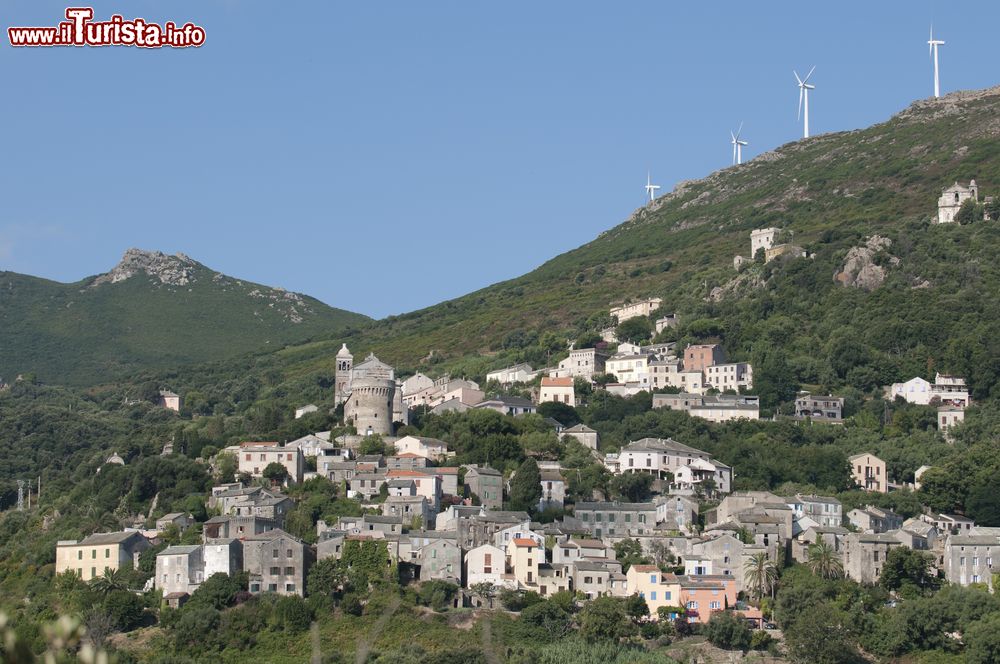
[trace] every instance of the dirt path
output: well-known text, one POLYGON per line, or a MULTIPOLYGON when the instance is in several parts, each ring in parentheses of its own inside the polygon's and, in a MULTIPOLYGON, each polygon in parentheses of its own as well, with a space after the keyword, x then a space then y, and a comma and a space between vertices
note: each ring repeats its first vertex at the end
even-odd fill
POLYGON ((488 664, 501 664, 499 658, 496 654, 493 648, 491 620, 487 617, 481 618, 481 643, 483 652, 488 664))
POLYGON ((390 600, 383 613, 365 636, 359 640, 358 646, 355 659, 356 664, 364 664, 368 658, 372 646, 389 620, 398 608, 400 604, 400 597, 394 596, 390 600))

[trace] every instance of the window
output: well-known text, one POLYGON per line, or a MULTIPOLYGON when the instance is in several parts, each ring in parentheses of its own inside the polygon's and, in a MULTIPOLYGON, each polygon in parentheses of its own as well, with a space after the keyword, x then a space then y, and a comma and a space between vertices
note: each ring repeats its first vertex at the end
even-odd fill
POLYGON ((274 576, 280 575, 281 571, 281 567, 271 567, 270 569, 270 573, 273 577, 274 576))
POLYGON ((110 550, 111 549, 107 548, 105 550, 105 558, 109 558, 110 556, 110 550))
POLYGON ((285 567, 285 574, 286 576, 290 576, 295 574, 295 568, 293 567, 285 567))
POLYGON ((652 601, 656 601, 657 597, 657 592, 655 591, 651 591, 650 596, 650 600, 652 601))
POLYGON ((286 583, 285 588, 286 592, 295 592, 296 588, 294 583, 286 583))
POLYGON ((273 558, 278 558, 279 554, 278 550, 274 548, 273 553, 273 558))
POLYGON ((92 559, 96 559, 96 549, 91 549, 92 559))
POLYGON ((721 608, 720 602, 716 601, 712 601, 710 604, 710 609, 716 610, 721 608))
POLYGON ((78 560, 82 560, 83 558, 83 554, 82 550, 78 550, 78 560))
POLYGON ((650 583, 655 584, 657 583, 657 575, 655 574, 651 574, 650 577, 650 583))
POLYGON ((268 591, 271 592, 277 592, 277 584, 269 584, 268 587, 268 591))

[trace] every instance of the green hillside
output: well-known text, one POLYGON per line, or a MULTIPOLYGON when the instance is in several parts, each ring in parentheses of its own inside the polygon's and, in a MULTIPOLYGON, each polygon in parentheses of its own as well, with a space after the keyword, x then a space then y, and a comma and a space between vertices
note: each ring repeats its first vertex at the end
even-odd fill
POLYGON ((158 370, 228 357, 268 347, 278 347, 369 322, 366 316, 332 308, 314 299, 221 275, 186 257, 165 255, 130 250, 113 272, 69 285, 9 272, 0 272, 0 326, 4 331, 0 351, 0 376, 9 380, 22 373, 32 373, 45 382, 78 385, 90 385, 125 376, 139 369, 158 370))
POLYGON ((997 297, 1000 279, 994 258, 1000 249, 1000 227, 995 223, 932 225, 940 190, 958 180, 977 179, 983 196, 1000 194, 1000 88, 919 101, 889 121, 864 130, 828 134, 788 144, 739 167, 726 168, 702 180, 684 183, 588 244, 553 259, 528 274, 425 309, 385 319, 356 334, 289 348, 256 360, 295 379, 332 372, 334 352, 345 339, 357 355, 371 350, 402 369, 484 376, 486 371, 523 358, 538 366, 556 359, 568 340, 596 331, 605 323, 608 304, 628 298, 663 297, 663 311, 682 315, 681 340, 719 339, 736 360, 776 347, 799 384, 866 389, 937 369, 968 375, 978 397, 986 396, 997 381, 1000 331, 997 297), (873 260, 887 271, 884 285, 872 292, 843 286, 833 280, 849 251, 877 233, 893 242, 873 260), (813 257, 750 265, 737 274, 732 257, 749 253, 750 231, 774 226, 813 257), (720 302, 709 297, 716 287, 729 287, 720 302))

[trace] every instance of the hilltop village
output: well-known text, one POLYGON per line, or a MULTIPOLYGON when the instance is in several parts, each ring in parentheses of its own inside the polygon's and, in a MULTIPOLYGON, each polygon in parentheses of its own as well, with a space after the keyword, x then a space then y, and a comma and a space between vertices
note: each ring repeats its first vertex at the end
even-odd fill
MULTIPOLYGON (((608 309, 609 327, 552 366, 536 370, 524 362, 491 370, 483 386, 469 379, 418 373, 404 377, 371 353, 358 363, 345 343, 337 354, 329 402, 298 407, 296 419, 325 409, 341 418, 342 429, 315 432, 290 442, 247 441, 222 449, 210 460, 216 477, 232 476, 211 489, 200 518, 185 512, 138 515, 133 527, 57 542, 55 571, 92 583, 145 560, 152 572, 144 590, 158 590, 167 606, 180 609, 213 575, 245 578, 249 593, 308 596, 318 569, 373 559, 397 570, 402 583, 445 584, 447 604, 453 607, 514 607, 525 594, 546 598, 568 591, 581 603, 602 597, 640 598, 650 620, 704 624, 721 614, 734 615, 758 630, 771 626, 763 599, 772 592, 777 570, 796 561, 863 584, 878 584, 887 565, 898 567, 905 551, 925 553, 926 572, 955 585, 994 588, 994 561, 1000 552, 1000 528, 980 526, 964 515, 924 511, 905 517, 877 503, 876 494, 917 489, 928 466, 920 467, 911 484, 890 476, 886 461, 868 451, 850 456, 850 474, 857 488, 873 495, 871 503, 847 508, 833 495, 733 490, 741 471, 678 439, 640 436, 616 450, 603 449, 597 430, 559 418, 601 393, 627 397, 650 393, 652 408, 676 410, 712 424, 761 418, 752 364, 728 359, 721 345, 656 341, 681 322, 681 314, 664 312, 662 298, 627 300, 608 309), (420 418, 477 412, 494 421, 525 422, 537 433, 555 437, 570 452, 557 459, 536 451, 514 470, 488 461, 456 465, 453 441, 408 432, 420 418), (313 519, 310 541, 288 533, 286 521, 316 483, 331 487, 351 507, 335 520, 313 519), (617 499, 599 487, 580 495, 580 473, 588 465, 609 477, 617 499)), ((939 430, 946 440, 973 404, 964 378, 937 373, 885 386, 885 399, 936 409, 939 430)), ((790 412, 769 415, 801 427, 843 426, 844 397, 800 392, 790 412)), ((751 232, 750 260, 737 257, 736 265, 806 255, 773 227, 751 232)), ((974 180, 968 187, 956 184, 942 193, 938 222, 952 223, 965 200, 978 198, 974 180)), ((162 408, 181 411, 182 396, 162 389, 157 400, 162 408)), ((126 463, 113 454, 104 467, 126 463)))
MULTIPOLYGON (((250 650, 266 661, 300 661, 318 629, 322 646, 390 662, 409 648, 397 631, 425 649, 413 661, 538 661, 548 649, 626 648, 610 661, 674 662, 720 657, 713 649, 764 651, 781 662, 855 662, 858 651, 878 658, 934 650, 969 653, 988 641, 999 612, 1000 507, 994 485, 996 376, 978 324, 914 354, 916 362, 873 353, 838 329, 799 334, 794 328, 814 314, 808 295, 801 319, 788 316, 790 298, 775 282, 806 276, 791 297, 824 280, 827 302, 844 300, 836 319, 865 298, 933 292, 904 237, 855 233, 836 252, 797 237, 779 218, 740 230, 732 267, 724 255, 696 295, 622 280, 623 288, 578 312, 578 323, 557 329, 508 330, 477 355, 390 361, 393 346, 372 342, 364 331, 327 338, 312 347, 304 369, 262 361, 144 376, 84 398, 24 375, 0 385, 0 433, 40 457, 66 455, 75 465, 9 484, 0 536, 0 609, 16 616, 77 615, 76 639, 122 657, 177 656, 181 662, 230 661, 250 650), (755 307, 787 306, 755 323, 755 307), (760 324, 750 343, 740 339, 740 325, 760 324), (917 625, 936 625, 921 638, 903 640, 917 625), (816 632, 840 635, 817 646, 816 632)), ((970 181, 944 188, 919 227, 942 243, 987 234, 1000 209, 970 181)), ((876 320, 881 340, 913 334, 904 323, 876 320)), ((659 256, 645 270, 672 269, 659 256)), ((13 466, 24 456, 0 447, 13 466)))

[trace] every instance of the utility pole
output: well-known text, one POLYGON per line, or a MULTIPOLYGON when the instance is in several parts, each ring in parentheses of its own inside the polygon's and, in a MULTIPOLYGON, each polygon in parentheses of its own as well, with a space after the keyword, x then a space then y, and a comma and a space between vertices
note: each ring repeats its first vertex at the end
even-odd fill
POLYGON ((18 489, 17 510, 20 511, 24 511, 24 480, 17 480, 18 489))

